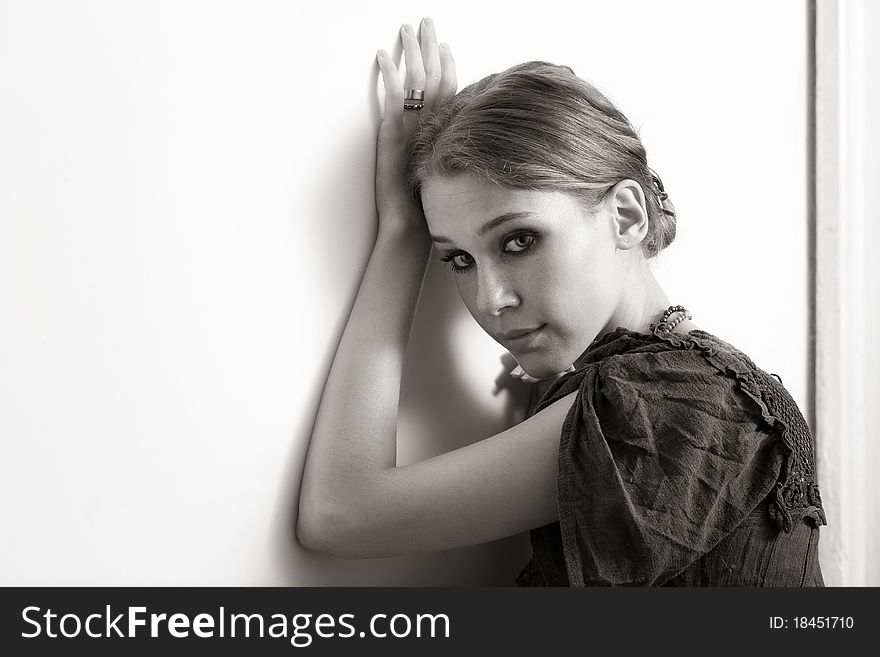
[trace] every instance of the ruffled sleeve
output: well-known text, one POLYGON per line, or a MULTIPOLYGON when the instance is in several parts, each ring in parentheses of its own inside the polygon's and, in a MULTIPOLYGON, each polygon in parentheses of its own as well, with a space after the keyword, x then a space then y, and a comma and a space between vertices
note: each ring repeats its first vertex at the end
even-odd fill
POLYGON ((766 421, 757 402, 742 389, 734 375, 709 366, 698 350, 678 349, 662 343, 589 362, 556 381, 537 405, 536 412, 573 391, 578 393, 563 426, 559 447, 557 484, 559 521, 570 585, 662 585, 712 549, 773 491, 787 455, 776 428, 766 421))

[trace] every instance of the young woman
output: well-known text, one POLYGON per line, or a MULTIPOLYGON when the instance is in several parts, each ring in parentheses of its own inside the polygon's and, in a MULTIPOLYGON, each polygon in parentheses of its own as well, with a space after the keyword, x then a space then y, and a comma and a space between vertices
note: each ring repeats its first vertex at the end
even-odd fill
POLYGON ((457 93, 453 57, 425 18, 418 37, 409 25, 401 30, 407 73, 403 86, 390 56, 380 50, 378 60, 386 90, 385 113, 378 134, 376 193, 380 230, 323 393, 304 469, 296 534, 305 547, 343 557, 380 557, 476 544, 530 530, 534 555, 516 579, 520 585, 823 585, 817 557, 818 526, 825 523, 814 475, 812 440, 804 419, 780 382, 756 367, 746 355, 695 325, 685 307, 670 304, 647 262, 674 239, 675 212, 630 123, 608 99, 566 67, 531 61, 486 78, 457 93), (396 467, 397 408, 404 353, 432 244, 455 272, 459 293, 477 323, 517 359, 515 374, 535 384, 527 419, 499 435, 412 465, 396 467))

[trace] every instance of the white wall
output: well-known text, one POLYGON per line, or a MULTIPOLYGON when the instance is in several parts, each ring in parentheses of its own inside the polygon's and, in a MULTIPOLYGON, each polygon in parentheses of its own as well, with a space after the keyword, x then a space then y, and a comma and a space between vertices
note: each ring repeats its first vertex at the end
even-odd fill
POLYGON ((875 190, 880 170, 880 134, 875 119, 880 109, 880 53, 875 37, 880 25, 880 7, 872 0, 838 0, 817 4, 817 233, 817 280, 816 403, 818 472, 823 493, 823 503, 830 520, 823 537, 821 555, 826 583, 848 586, 880 585, 880 490, 874 473, 880 454, 877 428, 880 418, 877 371, 880 366, 880 347, 875 336, 880 316, 880 269, 874 252, 880 236, 875 190))
POLYGON ((868 233, 862 243, 863 253, 865 292, 864 300, 865 306, 862 328, 867 352, 864 362, 863 378, 865 406, 868 412, 865 422, 867 452, 864 461, 868 465, 867 470, 865 497, 867 514, 864 521, 867 528, 866 573, 865 585, 880 586, 880 507, 876 504, 880 497, 880 479, 874 475, 876 468, 872 465, 880 463, 880 407, 877 403, 880 399, 880 344, 875 337, 880 323, 880 263, 876 252, 880 239, 880 213, 873 195, 876 183, 880 178, 880 125, 874 120, 880 113, 880 44, 875 37, 880 25, 880 3, 863 1, 862 43, 865 49, 862 76, 859 82, 863 90, 863 110, 861 126, 864 132, 861 168, 864 172, 862 177, 863 221, 868 233))
MULTIPOLYGON (((298 480, 320 390, 371 246, 375 222, 372 194, 378 47, 392 48, 400 23, 430 15, 455 52, 462 85, 520 61, 540 59, 567 64, 608 93, 637 125, 680 214, 679 237, 657 269, 674 302, 690 307, 698 324, 746 350, 765 369, 780 374, 803 409, 807 399, 807 8, 805 2, 566 2, 427 2, 339 3, 164 1, 21 2, 0 2, 0 505, 0 585, 137 585, 510 584, 530 553, 526 535, 452 551, 384 560, 344 561, 305 553, 292 540, 298 480)), ((492 395, 503 349, 480 332, 457 298, 450 274, 435 262, 428 273, 404 383, 399 452, 404 463, 499 432, 511 422, 511 390, 492 395)))

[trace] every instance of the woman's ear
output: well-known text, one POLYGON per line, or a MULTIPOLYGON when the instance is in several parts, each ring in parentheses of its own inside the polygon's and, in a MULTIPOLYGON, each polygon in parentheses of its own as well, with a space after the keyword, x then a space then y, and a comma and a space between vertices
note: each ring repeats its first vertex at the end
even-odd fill
POLYGON ((613 235, 616 248, 623 250, 629 249, 641 243, 647 234, 649 222, 645 197, 643 189, 635 180, 625 179, 616 184, 608 193, 607 198, 611 212, 613 235))

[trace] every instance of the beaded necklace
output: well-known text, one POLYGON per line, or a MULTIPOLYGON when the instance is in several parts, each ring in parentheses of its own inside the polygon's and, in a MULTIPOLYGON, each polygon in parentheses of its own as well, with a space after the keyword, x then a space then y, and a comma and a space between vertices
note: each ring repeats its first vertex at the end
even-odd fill
POLYGON ((672 305, 662 315, 660 321, 653 330, 654 333, 671 333, 675 327, 685 320, 691 320, 693 315, 684 307, 680 305, 672 305), (674 319, 671 318, 675 315, 674 319))

